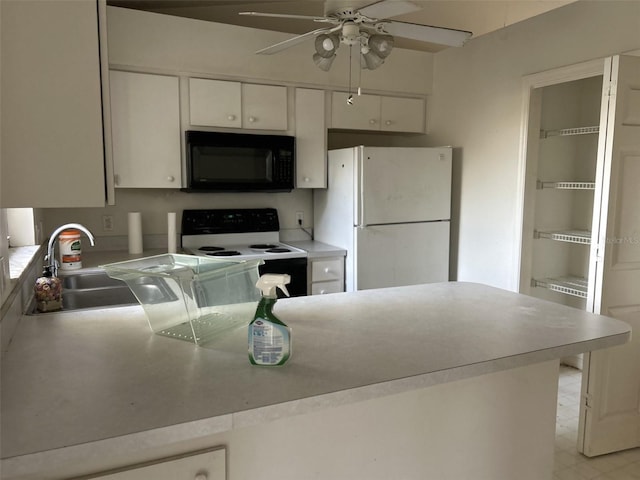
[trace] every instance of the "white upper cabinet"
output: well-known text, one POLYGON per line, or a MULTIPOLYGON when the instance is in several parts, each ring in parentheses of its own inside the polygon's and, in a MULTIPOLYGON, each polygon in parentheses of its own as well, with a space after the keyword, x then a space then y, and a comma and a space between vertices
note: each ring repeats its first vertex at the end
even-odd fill
POLYGON ((242 124, 241 99, 241 84, 237 82, 222 81, 203 79, 189 78, 189 89, 190 123, 194 126, 216 126, 241 128, 242 124))
POLYGON ((227 127, 236 128, 270 130, 287 130, 287 89, 283 86, 248 84, 236 82, 194 78, 189 78, 189 121, 192 126, 227 127))
POLYGON ((1 203, 3 207, 103 207, 105 203, 105 176, 98 20, 97 1, 50 2, 2 1, 1 10, 2 52, 1 115, 2 157, 1 203))
POLYGON ((332 128, 360 130, 380 130, 380 97, 375 95, 366 95, 354 96, 353 104, 348 103, 349 94, 342 92, 332 92, 332 128))
POLYGON ((110 75, 112 132, 115 185, 119 188, 181 188, 181 159, 179 93, 179 77, 111 70, 110 75))
POLYGON ((326 188, 327 184, 327 132, 325 120, 325 92, 320 90, 297 88, 295 92, 295 126, 296 148, 296 188, 326 188))
POLYGON ((242 108, 243 112, 242 127, 249 129, 278 130, 287 130, 287 89, 283 86, 279 86, 248 84, 242 84, 242 108))
POLYGON ((425 104, 424 99, 371 95, 354 95, 352 105, 347 102, 349 94, 344 92, 332 92, 332 128, 340 129, 384 131, 416 133, 425 133, 425 104))
POLYGON ((387 131, 424 133, 425 129, 425 103, 423 99, 392 97, 383 96, 379 98, 381 102, 380 126, 381 130, 387 131))

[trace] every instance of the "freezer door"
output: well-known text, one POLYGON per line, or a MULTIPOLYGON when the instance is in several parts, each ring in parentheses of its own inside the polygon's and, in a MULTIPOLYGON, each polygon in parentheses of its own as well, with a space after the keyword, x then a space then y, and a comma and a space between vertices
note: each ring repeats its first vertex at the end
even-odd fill
POLYGON ((358 195, 359 205, 356 224, 362 226, 395 223, 441 220, 450 218, 451 189, 451 148, 363 147, 359 158, 358 195))
POLYGON ((365 228, 356 228, 355 271, 355 290, 448 281, 449 275, 449 221, 372 226, 365 228))

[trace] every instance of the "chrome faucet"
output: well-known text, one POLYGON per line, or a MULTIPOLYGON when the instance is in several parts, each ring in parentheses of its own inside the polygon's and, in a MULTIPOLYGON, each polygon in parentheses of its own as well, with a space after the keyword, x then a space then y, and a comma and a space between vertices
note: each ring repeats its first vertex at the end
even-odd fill
POLYGON ((90 241, 91 246, 95 246, 94 236, 87 228, 80 224, 76 223, 70 223, 58 227, 51 235, 48 242, 47 251, 47 255, 45 259, 46 264, 50 269, 53 276, 57 276, 57 272, 59 264, 54 255, 55 241, 61 232, 69 228, 80 230, 86 234, 90 241))

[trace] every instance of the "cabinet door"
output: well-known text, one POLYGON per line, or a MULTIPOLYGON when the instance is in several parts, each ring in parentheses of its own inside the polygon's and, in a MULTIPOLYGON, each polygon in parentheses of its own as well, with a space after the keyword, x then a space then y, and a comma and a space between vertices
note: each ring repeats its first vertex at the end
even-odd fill
POLYGON ((143 188, 181 188, 181 162, 178 77, 115 71, 110 71, 110 78, 114 170, 116 187, 143 188))
POLYGON ((211 126, 240 128, 242 124, 241 105, 241 84, 237 82, 222 81, 205 79, 189 78, 189 87, 190 124, 194 126, 211 126))
POLYGON ((326 174, 327 170, 327 131, 325 121, 325 92, 321 90, 304 89, 298 88, 295 93, 295 125, 296 147, 296 188, 326 188, 327 184, 326 174))
POLYGON ((104 207, 105 201, 104 152, 97 6, 96 1, 72 2, 52 2, 2 1, 1 29, 2 33, 1 131, 2 141, 1 149, 2 167, 1 203, 3 207, 104 207))
POLYGON ((225 448, 211 451, 162 461, 150 465, 135 467, 115 473, 96 476, 91 478, 97 480, 174 480, 178 479, 199 480, 226 480, 226 469, 225 448))
POLYGON ((424 133, 425 127, 425 103, 423 99, 388 97, 381 97, 381 129, 387 131, 424 133))
POLYGON ((354 96, 353 104, 348 104, 347 101, 349 94, 344 92, 332 92, 332 113, 331 117, 332 121, 331 126, 337 129, 372 130, 380 130, 380 97, 375 95, 366 95, 354 96))
POLYGON ((265 85, 247 84, 242 84, 242 127, 246 129, 281 130, 287 130, 287 91, 286 87, 265 85))

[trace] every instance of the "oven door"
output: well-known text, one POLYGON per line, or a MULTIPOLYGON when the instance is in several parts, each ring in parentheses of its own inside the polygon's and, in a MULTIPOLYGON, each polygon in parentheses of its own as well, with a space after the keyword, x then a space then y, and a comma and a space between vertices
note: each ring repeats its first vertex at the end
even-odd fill
MULTIPOLYGON (((277 259, 271 260, 265 260, 263 264, 259 266, 259 272, 261 275, 266 273, 289 274, 291 277, 291 283, 286 285, 291 297, 298 296, 307 296, 307 258, 302 258, 277 259)), ((277 288, 278 298, 287 297, 277 288)))

